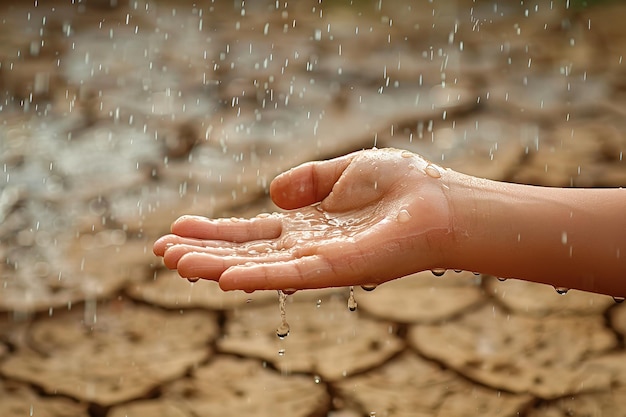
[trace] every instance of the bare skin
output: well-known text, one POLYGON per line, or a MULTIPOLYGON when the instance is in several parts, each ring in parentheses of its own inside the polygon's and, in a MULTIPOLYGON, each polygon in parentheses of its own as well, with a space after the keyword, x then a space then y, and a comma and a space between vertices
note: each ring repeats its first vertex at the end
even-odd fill
POLYGON ((304 164, 278 176, 271 184, 270 193, 275 203, 288 212, 260 215, 251 219, 210 219, 194 216, 183 216, 174 222, 171 234, 162 237, 154 245, 154 253, 163 257, 166 267, 177 270, 182 277, 216 280, 223 290, 301 289, 356 285, 379 284, 419 271, 431 269, 462 269, 550 284, 556 287, 573 288, 624 297, 626 291, 626 189, 563 189, 510 184, 480 179, 439 167, 410 152, 392 149, 360 151, 332 160, 304 164))

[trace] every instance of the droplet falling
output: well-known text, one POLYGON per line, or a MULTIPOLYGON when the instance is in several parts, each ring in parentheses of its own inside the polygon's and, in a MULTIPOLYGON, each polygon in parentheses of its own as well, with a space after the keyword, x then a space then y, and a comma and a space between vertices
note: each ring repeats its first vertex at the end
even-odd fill
POLYGON ((561 295, 565 295, 569 290, 568 288, 562 287, 555 287, 556 292, 561 295))
POLYGON ((377 284, 365 284, 360 287, 365 291, 369 291, 368 292, 375 290, 377 288, 377 284))
POLYGON ((284 322, 277 328, 277 336, 282 339, 283 339, 289 335, 290 329, 288 323, 284 322))
POLYGON ((624 297, 620 297, 614 296, 613 298, 615 302, 620 304, 624 302, 626 298, 624 297))
POLYGON ((436 269, 432 269, 431 271, 434 276, 440 277, 444 275, 446 271, 446 269, 440 268, 434 268, 436 269))
POLYGON ((290 327, 286 319, 286 304, 287 294, 280 290, 278 290, 279 303, 279 307, 281 323, 277 329, 277 336, 282 339, 288 336, 290 331, 290 327))
POLYGON ((408 223, 411 218, 411 214, 405 209, 401 209, 403 210, 400 210, 397 216, 397 221, 400 223, 408 223))
POLYGON ((347 303, 349 311, 355 311, 357 308, 357 303, 354 296, 354 287, 352 286, 350 286, 350 291, 347 303))
POLYGON ((426 166, 425 171, 425 172, 429 177, 434 178, 440 178, 441 176, 441 172, 433 165, 430 164, 426 166))

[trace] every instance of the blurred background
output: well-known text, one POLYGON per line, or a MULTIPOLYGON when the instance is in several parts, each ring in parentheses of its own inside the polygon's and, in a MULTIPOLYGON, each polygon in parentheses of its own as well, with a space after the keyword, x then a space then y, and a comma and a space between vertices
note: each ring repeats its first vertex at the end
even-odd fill
POLYGON ((451 271, 438 278, 428 272, 386 284, 369 293, 356 288, 357 311, 347 310, 348 289, 299 292, 288 298, 286 308, 291 334, 283 340, 275 337, 280 318, 276 292, 222 293, 214 282, 190 283, 164 268, 152 252, 152 243, 179 215, 248 216, 276 209, 266 195, 273 176, 302 162, 333 157, 358 149, 390 146, 414 151, 441 165, 476 176, 521 183, 565 187, 626 187, 626 25, 626 8, 621 1, 368 0, 300 1, 37 0, 26 3, 0 3, 0 414, 4 416, 331 416, 623 416, 626 408, 626 306, 611 297, 572 291, 560 296, 552 287, 451 271))

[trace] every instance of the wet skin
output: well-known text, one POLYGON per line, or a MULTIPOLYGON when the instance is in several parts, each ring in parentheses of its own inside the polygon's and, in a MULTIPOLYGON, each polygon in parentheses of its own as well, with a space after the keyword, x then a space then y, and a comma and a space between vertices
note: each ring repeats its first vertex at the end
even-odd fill
POLYGON ((445 172, 417 155, 394 149, 361 151, 328 161, 307 163, 282 174, 273 181, 270 188, 271 197, 278 206, 289 211, 283 213, 263 214, 251 219, 211 219, 194 216, 183 216, 172 224, 172 234, 163 237, 154 244, 155 255, 163 256, 166 267, 177 270, 182 277, 216 280, 224 290, 299 289, 354 285, 378 284, 418 271, 442 266, 440 257, 450 233, 449 209, 444 181, 432 173, 445 172))
POLYGON ((626 294, 626 189, 581 189, 531 186, 493 181, 474 177, 439 167, 410 152, 391 149, 361 151, 327 161, 307 163, 278 176, 270 185, 270 194, 276 204, 288 212, 262 215, 252 219, 211 219, 185 215, 172 224, 172 234, 163 237, 154 244, 154 253, 163 257, 167 267, 177 270, 182 277, 216 280, 223 290, 281 289, 286 290, 340 286, 377 284, 427 269, 451 269, 475 271, 505 278, 516 278, 548 284, 563 290, 572 288, 613 295, 622 299, 626 294))

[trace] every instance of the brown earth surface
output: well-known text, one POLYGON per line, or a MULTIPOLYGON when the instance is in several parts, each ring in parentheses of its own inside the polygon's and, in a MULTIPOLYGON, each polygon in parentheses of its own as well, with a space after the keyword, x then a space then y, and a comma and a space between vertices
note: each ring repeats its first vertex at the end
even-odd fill
POLYGON ((92 0, 71 2, 52 0, 19 5, 0 2, 0 259, 0 415, 121 417, 126 416, 471 416, 623 416, 626 394, 626 306, 602 295, 575 292, 559 295, 549 286, 448 271, 442 278, 423 272, 367 292, 356 288, 357 311, 347 309, 348 289, 298 292, 286 300, 286 317, 292 333, 282 340, 275 335, 280 319, 276 293, 224 293, 212 282, 189 283, 166 270, 151 251, 152 242, 181 214, 242 217, 276 209, 266 196, 270 180, 278 173, 297 164, 374 146, 406 148, 448 167, 477 176, 536 185, 575 187, 626 187, 626 62, 626 6, 617 1, 577 2, 399 1, 205 2, 154 0, 92 0))

